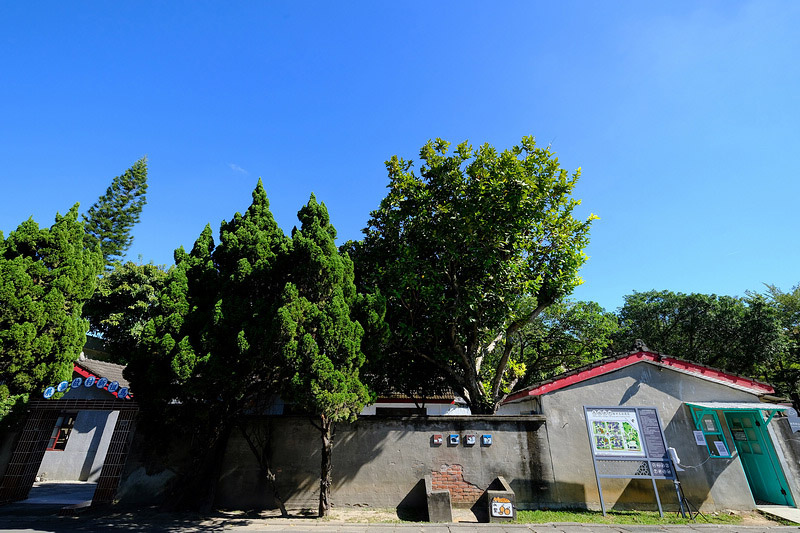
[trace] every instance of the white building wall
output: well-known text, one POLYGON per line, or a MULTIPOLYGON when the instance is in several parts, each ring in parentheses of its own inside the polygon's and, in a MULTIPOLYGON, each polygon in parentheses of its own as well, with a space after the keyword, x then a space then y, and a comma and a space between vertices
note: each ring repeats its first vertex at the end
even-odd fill
POLYGON ((46 451, 39 469, 37 476, 45 480, 70 481, 96 481, 99 477, 118 416, 119 411, 82 411, 77 414, 73 428, 64 450, 46 451))

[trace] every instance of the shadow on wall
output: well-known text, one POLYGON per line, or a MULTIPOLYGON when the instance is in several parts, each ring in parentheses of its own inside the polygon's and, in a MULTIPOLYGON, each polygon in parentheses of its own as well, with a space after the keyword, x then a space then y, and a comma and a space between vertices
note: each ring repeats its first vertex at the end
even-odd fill
POLYGON ((91 420, 86 417, 78 417, 73 431, 81 433, 87 433, 94 428, 94 431, 78 477, 79 481, 86 481, 99 476, 99 472, 102 467, 107 449, 101 451, 100 448, 104 432, 110 416, 112 416, 112 412, 98 411, 105 416, 98 416, 91 420), (99 467, 92 469, 99 452, 104 456, 99 459, 99 467))
MULTIPOLYGON (((322 442, 320 432, 311 424, 310 419, 301 417, 266 417, 252 420, 250 424, 263 424, 269 437, 269 460, 275 479, 274 484, 281 498, 289 509, 314 509, 318 507, 322 442)), ((234 430, 228 444, 218 485, 216 503, 218 507, 236 509, 278 509, 272 485, 265 476, 256 457, 240 431, 234 430)), ((368 438, 351 425, 339 424, 334 435, 333 452, 333 502, 336 503, 335 490, 356 476, 361 467, 378 455, 384 440, 373 435, 368 438), (340 451, 343 447, 351 450, 354 446, 358 451, 352 459, 340 451)))
MULTIPOLYGON (((732 459, 715 459, 710 457, 708 451, 705 447, 696 445, 693 439, 693 433, 695 427, 687 408, 682 403, 673 413, 663 414, 663 420, 669 420, 664 429, 665 438, 668 446, 676 448, 681 460, 681 466, 684 470, 676 473, 685 497, 695 507, 700 508, 706 502, 713 503, 710 492, 715 480, 731 463, 732 459)), ((746 486, 741 489, 747 490, 746 486)))
POLYGON ((420 479, 397 506, 396 510, 398 518, 405 521, 425 521, 429 520, 427 506, 427 499, 424 479, 420 479))

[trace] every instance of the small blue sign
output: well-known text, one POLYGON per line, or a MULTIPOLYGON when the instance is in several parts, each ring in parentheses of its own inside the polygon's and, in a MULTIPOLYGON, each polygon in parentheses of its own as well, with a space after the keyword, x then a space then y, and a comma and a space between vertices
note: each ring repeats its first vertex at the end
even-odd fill
POLYGON ((448 444, 452 446, 456 446, 459 444, 460 440, 460 436, 457 434, 449 434, 448 444))
POLYGON ((116 381, 112 381, 108 386, 108 392, 111 393, 116 392, 119 387, 119 383, 116 381))
POLYGON ((102 389, 108 384, 108 379, 104 377, 101 377, 97 382, 96 387, 102 389))
POLYGON ((88 388, 93 386, 95 383, 97 379, 95 376, 91 375, 90 376, 86 378, 84 382, 84 386, 88 388))
POLYGON ((56 388, 57 392, 62 392, 66 391, 69 386, 69 384, 67 381, 63 381, 58 384, 56 388))
POLYGON ((47 399, 51 398, 54 394, 55 392, 55 388, 51 386, 50 386, 45 389, 44 394, 44 398, 47 399))
POLYGON ((76 388, 80 387, 83 381, 81 377, 77 377, 73 379, 71 384, 71 388, 76 388))
POLYGON ((491 446, 492 444, 492 435, 490 434, 485 434, 481 436, 481 445, 484 446, 491 446))
POLYGON ((120 388, 116 396, 120 399, 124 399, 128 396, 129 390, 127 387, 122 387, 124 388, 120 388))

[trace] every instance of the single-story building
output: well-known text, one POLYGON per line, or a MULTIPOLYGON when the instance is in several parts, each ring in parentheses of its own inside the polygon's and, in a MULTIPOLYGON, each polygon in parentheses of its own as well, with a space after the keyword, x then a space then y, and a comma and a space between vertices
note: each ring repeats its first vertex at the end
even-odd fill
MULTIPOLYGON (((596 509, 600 505, 591 437, 613 449, 606 437, 595 434, 587 424, 590 417, 585 408, 615 407, 656 409, 667 445, 674 449, 678 460, 676 472, 688 501, 703 510, 754 509, 757 504, 796 505, 800 496, 800 465, 797 447, 792 445, 788 424, 782 414, 788 407, 776 404, 775 390, 768 384, 641 348, 634 352, 604 359, 563 374, 510 395, 498 412, 502 415, 540 415, 545 417, 554 482, 547 507, 583 505, 596 509)), ((649 480, 600 479, 606 501, 620 507, 637 507, 655 500, 649 480)), ((677 500, 668 481, 659 482, 660 492, 673 502, 677 500)))

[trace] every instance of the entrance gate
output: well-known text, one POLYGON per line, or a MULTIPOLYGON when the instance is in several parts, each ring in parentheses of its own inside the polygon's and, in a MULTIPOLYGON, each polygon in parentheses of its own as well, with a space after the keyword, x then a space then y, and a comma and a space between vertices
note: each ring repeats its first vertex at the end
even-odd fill
POLYGON ((93 506, 112 503, 117 490, 129 450, 131 433, 138 406, 133 400, 117 400, 60 399, 62 400, 34 400, 29 403, 29 415, 18 441, 0 485, 0 504, 26 499, 33 485, 54 426, 60 413, 67 411, 120 411, 116 423, 92 501, 93 506))

